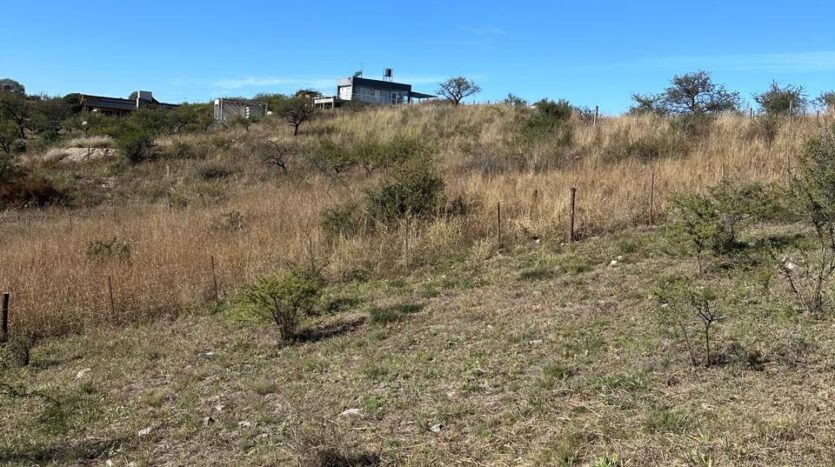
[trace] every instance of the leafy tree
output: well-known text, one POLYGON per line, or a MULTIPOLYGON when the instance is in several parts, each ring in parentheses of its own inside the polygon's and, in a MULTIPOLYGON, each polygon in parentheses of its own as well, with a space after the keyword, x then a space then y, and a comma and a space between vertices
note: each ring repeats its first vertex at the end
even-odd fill
POLYGON ((11 122, 15 127, 18 139, 24 140, 26 137, 25 130, 28 116, 27 113, 25 94, 24 94, 13 89, 17 88, 9 88, 13 90, 0 90, 0 121, 4 121, 11 122))
POLYGON ((293 132, 294 136, 298 135, 299 127, 304 123, 314 118, 316 111, 312 98, 304 96, 297 96, 283 101, 276 110, 278 115, 286 121, 289 125, 293 127, 293 132))
POLYGON ((805 90, 802 86, 789 85, 781 86, 776 82, 773 82, 768 90, 754 96, 755 100, 763 112, 769 115, 797 115, 802 113, 807 108, 808 100, 805 90))
POLYGON ((663 104, 661 96, 655 95, 646 95, 636 93, 632 95, 633 104, 628 111, 631 114, 657 114, 662 115, 667 113, 667 111, 663 104))
POLYGON ((0 92, 6 92, 22 96, 26 96, 25 88, 22 84, 14 80, 7 78, 3 78, 5 79, 0 79, 0 92))
POLYGON ((526 107, 528 104, 526 100, 522 98, 511 93, 510 92, 503 101, 504 104, 513 107, 526 107))
POLYGON ((830 110, 835 109, 835 91, 827 91, 821 93, 816 99, 816 103, 821 107, 822 107, 826 110, 830 110))
POLYGON ((463 99, 481 92, 481 88, 473 81, 461 76, 457 77, 451 78, 441 83, 437 93, 441 95, 454 105, 459 105, 463 99))
POLYGON ((675 75, 670 85, 659 95, 633 95, 634 104, 630 110, 634 113, 668 113, 682 115, 696 115, 713 114, 728 111, 734 111, 738 109, 740 104, 740 97, 738 92, 730 92, 722 85, 714 83, 709 73, 704 71, 699 71, 680 75, 675 75))
POLYGON ((170 131, 173 133, 193 133, 206 132, 214 122, 211 108, 203 104, 183 104, 169 111, 168 120, 170 123, 170 131))

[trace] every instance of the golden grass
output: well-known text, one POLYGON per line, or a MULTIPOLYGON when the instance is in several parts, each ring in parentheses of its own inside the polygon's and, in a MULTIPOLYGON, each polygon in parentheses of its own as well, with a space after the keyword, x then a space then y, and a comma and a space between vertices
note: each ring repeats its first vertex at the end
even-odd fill
MULTIPOLYGON (((582 235, 592 235, 648 222, 650 176, 654 173, 656 209, 661 212, 669 195, 681 191, 699 191, 725 178, 770 182, 785 180, 805 139, 828 122, 811 118, 785 122, 772 145, 753 135, 751 120, 735 116, 720 117, 706 136, 691 140, 684 151, 645 163, 635 160, 605 162, 605 152, 615 146, 667 131, 670 123, 659 118, 627 116, 602 120, 598 128, 576 121, 571 147, 560 147, 548 139, 521 149, 514 139, 521 110, 498 106, 445 107, 417 106, 330 115, 305 129, 299 141, 308 146, 324 135, 341 142, 369 132, 385 140, 399 134, 431 140, 438 151, 436 163, 451 196, 463 195, 475 208, 466 218, 438 220, 409 230, 408 243, 402 231, 383 232, 373 238, 327 240, 319 225, 321 209, 358 196, 377 179, 355 172, 336 184, 316 173, 290 179, 264 175, 266 167, 233 159, 240 152, 219 153, 210 157, 243 166, 244 175, 227 184, 223 201, 194 203, 185 208, 169 208, 167 203, 139 201, 84 210, 50 210, 4 213, 0 227, 0 286, 13 294, 12 327, 57 333, 103 322, 119 322, 186 310, 212 299, 213 291, 210 257, 214 257, 220 289, 229 291, 288 264, 315 259, 335 276, 360 268, 376 274, 405 270, 408 266, 444 252, 478 250, 495 237, 496 204, 501 202, 507 241, 533 234, 558 243, 567 237, 569 188, 577 187, 577 224, 582 235), (521 157, 559 160, 559 170, 483 173, 469 163, 482 157, 507 158, 522 150, 521 157), (88 242, 116 237, 131 244, 130 260, 92 260, 86 254, 88 242), (240 211, 245 225, 239 230, 223 227, 224 212, 240 211), (112 278, 115 314, 111 310, 107 276, 112 278)), ((290 139, 288 128, 264 123, 245 133, 240 128, 215 135, 239 142, 262 138, 290 139)), ((150 177, 141 183, 182 184, 182 180, 150 177)), ((193 142, 207 137, 187 137, 193 142)))

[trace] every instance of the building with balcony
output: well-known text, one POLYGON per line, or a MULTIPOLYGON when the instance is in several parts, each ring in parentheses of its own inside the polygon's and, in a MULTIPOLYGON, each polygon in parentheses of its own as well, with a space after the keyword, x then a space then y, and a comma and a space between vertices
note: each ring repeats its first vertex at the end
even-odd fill
POLYGON ((322 97, 315 99, 315 105, 319 108, 335 108, 347 102, 360 102, 375 105, 394 105, 411 103, 437 97, 434 95, 413 91, 411 84, 394 82, 391 69, 386 69, 382 79, 372 79, 363 77, 361 72, 357 72, 354 76, 338 80, 336 94, 332 96, 322 97))

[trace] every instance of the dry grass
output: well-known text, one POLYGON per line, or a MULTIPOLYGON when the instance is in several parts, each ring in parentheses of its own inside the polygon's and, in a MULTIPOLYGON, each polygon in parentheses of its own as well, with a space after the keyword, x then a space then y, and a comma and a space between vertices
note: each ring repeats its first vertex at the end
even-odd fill
MULTIPOLYGON (((566 238, 569 187, 578 189, 578 226, 582 237, 647 223, 650 174, 655 173, 656 210, 663 212, 666 198, 676 191, 699 191, 724 177, 771 182, 784 180, 804 139, 824 124, 811 118, 784 124, 772 145, 755 135, 753 121, 733 116, 721 117, 704 137, 692 137, 679 149, 647 163, 633 158, 612 162, 607 157, 614 148, 669 132, 670 122, 649 117, 604 118, 598 129, 576 121, 573 142, 565 148, 546 137, 529 146, 517 143, 521 110, 498 106, 414 107, 332 115, 305 129, 295 160, 296 174, 282 178, 246 153, 246 142, 270 137, 290 142, 289 129, 271 123, 204 136, 185 137, 186 142, 207 145, 210 139, 227 141, 231 148, 210 150, 207 161, 161 161, 129 170, 122 179, 121 193, 127 200, 84 210, 58 210, 4 213, 0 233, 0 286, 13 292, 13 326, 51 333, 79 329, 94 323, 128 321, 187 310, 204 304, 213 295, 210 259, 214 255, 220 287, 228 291, 286 265, 316 259, 336 278, 359 269, 379 277, 408 270, 412 262, 428 262, 449 252, 483 248, 495 237, 495 206, 501 201, 506 239, 520 240, 533 235, 558 243, 566 238), (475 207, 468 217, 434 221, 410 230, 408 253, 403 231, 384 232, 372 238, 328 241, 318 224, 321 209, 358 196, 380 176, 367 178, 358 170, 337 183, 317 174, 302 174, 304 151, 325 136, 343 143, 367 133, 385 140, 403 134, 432 142, 438 153, 436 164, 445 179, 450 196, 462 195, 475 207), (86 253, 89 242, 116 238, 128 242, 131 249, 130 259, 89 258, 86 253), (212 162, 233 168, 231 177, 219 182, 199 180, 194 167, 212 162), (525 170, 484 171, 477 169, 479 161, 524 158, 525 170), (172 207, 171 193, 185 193, 193 201, 185 208, 172 207), (244 225, 229 227, 224 220, 233 210, 241 214, 244 225), (106 277, 112 277, 115 314, 111 309, 106 277), (536 162, 545 160, 557 169, 539 170, 536 162)), ((101 184, 107 197, 113 181, 105 178, 101 184)))
POLYGON ((325 459, 380 460, 380 465, 517 465, 566 466, 593 465, 604 456, 615 454, 630 465, 832 465, 832 401, 833 327, 791 311, 784 288, 777 284, 764 294, 744 271, 710 273, 705 280, 725 282, 729 318, 717 328, 718 351, 733 344, 762 354, 766 363, 755 369, 740 360, 708 369, 691 367, 682 342, 656 320, 657 306, 646 293, 659 276, 675 271, 696 275, 696 261, 669 252, 660 233, 649 231, 594 238, 559 253, 544 245, 519 247, 512 253, 409 275, 399 280, 342 284, 328 293, 357 300, 350 313, 322 317, 307 325, 323 325, 373 313, 392 304, 416 304, 400 320, 367 321, 327 339, 279 348, 272 326, 239 323, 232 310, 110 329, 93 329, 81 336, 46 340, 34 350, 30 368, 5 371, 2 381, 48 395, 63 404, 61 413, 39 398, 17 399, 0 411, 0 424, 15 428, 0 432, 0 463, 54 465, 94 464, 179 465, 189 464, 322 465, 325 459), (617 267, 608 263, 621 255, 617 267))

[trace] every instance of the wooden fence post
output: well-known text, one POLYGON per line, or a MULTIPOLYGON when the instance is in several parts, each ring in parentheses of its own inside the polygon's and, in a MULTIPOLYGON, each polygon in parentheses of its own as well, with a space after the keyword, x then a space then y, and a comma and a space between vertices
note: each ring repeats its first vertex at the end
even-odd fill
POLYGON ((596 105, 594 111, 593 126, 596 127, 598 121, 599 115, 599 105, 596 105))
POLYGON ((9 332, 8 329, 9 310, 10 292, 3 292, 2 297, 2 327, 0 330, 0 343, 7 342, 9 332))
POLYGON ((114 297, 112 283, 112 276, 108 274, 107 279, 108 291, 110 303, 111 311, 111 318, 115 318, 116 314, 114 297))
POLYGON ((501 201, 497 202, 497 239, 498 247, 500 248, 502 247, 502 243, 501 220, 501 206, 500 202, 501 201))
POLYGON ((570 243, 574 243, 576 241, 575 232, 576 196, 576 187, 571 187, 570 204, 570 243))
POLYGON ((210 257, 211 268, 213 283, 213 289, 215 300, 219 300, 219 291, 217 278, 215 264, 214 256, 212 254, 210 257))

